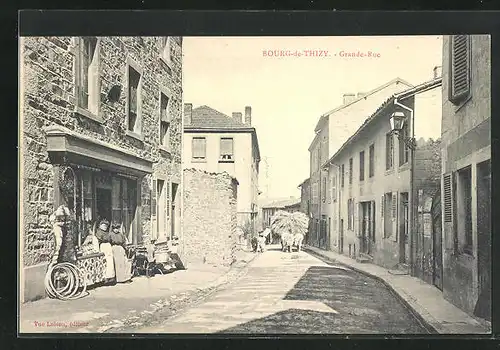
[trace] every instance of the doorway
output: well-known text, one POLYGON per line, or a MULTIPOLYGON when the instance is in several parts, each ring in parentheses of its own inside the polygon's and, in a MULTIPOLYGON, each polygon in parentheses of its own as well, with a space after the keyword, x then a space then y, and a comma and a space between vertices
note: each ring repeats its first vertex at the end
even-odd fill
MULTIPOLYGON (((398 239, 399 243, 399 249, 400 263, 405 264, 408 262, 408 244, 409 222, 409 196, 408 192, 400 192, 400 203, 401 207, 400 224, 399 235, 398 239)), ((393 195, 393 201, 396 201, 396 198, 393 195)), ((395 208, 397 213, 397 205, 395 208)))
POLYGON ((344 220, 342 219, 340 219, 340 236, 339 249, 341 254, 343 254, 344 242, 344 220))
POLYGON ((373 248, 372 245, 374 240, 373 227, 374 227, 373 222, 374 218, 372 206, 373 206, 373 202, 361 202, 361 246, 360 252, 365 254, 372 255, 373 248))
POLYGON ((96 201, 97 217, 99 220, 104 218, 109 221, 112 220, 112 193, 111 189, 107 189, 98 187, 96 189, 96 201))
POLYGON ((431 209, 432 221, 432 228, 433 250, 433 275, 432 277, 434 286, 441 290, 443 289, 442 272, 442 236, 441 203, 441 196, 440 191, 437 191, 433 198, 431 209))
POLYGON ((178 184, 174 183, 172 183, 172 189, 171 210, 171 216, 170 214, 171 220, 171 233, 172 237, 176 236, 178 237, 176 230, 177 226, 178 215, 177 210, 178 206, 177 205, 177 196, 178 184))
POLYGON ((477 243, 478 265, 478 276, 479 298, 474 313, 475 315, 491 321, 491 165, 490 160, 477 165, 477 243))

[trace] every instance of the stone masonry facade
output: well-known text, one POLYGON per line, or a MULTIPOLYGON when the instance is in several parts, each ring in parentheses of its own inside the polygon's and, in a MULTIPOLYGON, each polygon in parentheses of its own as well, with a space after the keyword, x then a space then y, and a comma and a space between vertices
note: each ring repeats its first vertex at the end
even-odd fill
MULTIPOLYGON (((23 37, 21 41, 21 116, 22 124, 21 164, 23 172, 21 178, 21 190, 23 194, 21 234, 23 267, 26 267, 47 262, 53 253, 54 245, 48 218, 54 209, 54 170, 49 158, 45 127, 57 125, 68 129, 73 132, 126 150, 130 153, 153 163, 153 171, 163 173, 175 182, 180 183, 181 177, 182 89, 182 55, 181 51, 182 39, 178 37, 170 37, 170 64, 159 58, 162 51, 162 37, 100 37, 98 47, 98 73, 99 78, 98 121, 76 113, 76 100, 75 77, 77 69, 74 47, 75 37, 23 37), (126 135, 127 63, 131 59, 141 68, 142 132, 142 140, 126 135), (170 137, 170 151, 166 152, 159 150, 159 92, 162 87, 169 91, 170 137), (122 88, 117 101, 109 102, 108 93, 116 84, 122 88)), ((151 178, 146 175, 142 180, 140 206, 143 235, 150 231, 149 213, 151 178)))
POLYGON ((183 233, 184 237, 184 259, 188 264, 203 263, 220 266, 229 266, 234 262, 238 239, 236 230, 237 226, 237 181, 226 173, 209 173, 201 170, 191 169, 184 169, 183 233))

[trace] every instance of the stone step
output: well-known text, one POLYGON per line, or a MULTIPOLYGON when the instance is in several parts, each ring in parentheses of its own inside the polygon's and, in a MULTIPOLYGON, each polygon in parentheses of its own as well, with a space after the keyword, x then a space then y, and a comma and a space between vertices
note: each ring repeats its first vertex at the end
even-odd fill
POLYGON ((372 257, 366 254, 360 253, 356 259, 357 262, 360 263, 371 263, 373 259, 372 257))

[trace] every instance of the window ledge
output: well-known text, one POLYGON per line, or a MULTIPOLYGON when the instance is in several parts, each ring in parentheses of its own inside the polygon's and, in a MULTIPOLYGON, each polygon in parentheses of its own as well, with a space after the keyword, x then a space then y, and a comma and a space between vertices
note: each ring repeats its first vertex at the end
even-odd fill
POLYGON ((126 133, 126 135, 130 137, 138 140, 142 142, 144 141, 144 136, 135 132, 133 132, 129 130, 127 130, 126 133))
POLYGON ((460 110, 472 99, 472 95, 470 93, 469 95, 456 105, 455 112, 456 113, 460 110))
POLYGON ((407 160, 407 162, 399 166, 399 172, 409 170, 409 163, 407 160))
POLYGON ((194 163, 207 163, 206 159, 192 159, 191 162, 194 163))
POLYGON ((232 160, 218 160, 218 163, 233 163, 236 161, 232 160))
POLYGON ((169 146, 159 145, 159 150, 169 154, 170 156, 171 154, 171 147, 169 146))
POLYGON ((168 60, 161 55, 160 55, 159 59, 165 64, 166 64, 168 68, 172 68, 172 61, 170 60, 168 60))
POLYGON ((104 121, 101 117, 93 113, 86 109, 82 108, 78 106, 75 106, 74 111, 75 114, 79 115, 99 123, 102 124, 104 121))

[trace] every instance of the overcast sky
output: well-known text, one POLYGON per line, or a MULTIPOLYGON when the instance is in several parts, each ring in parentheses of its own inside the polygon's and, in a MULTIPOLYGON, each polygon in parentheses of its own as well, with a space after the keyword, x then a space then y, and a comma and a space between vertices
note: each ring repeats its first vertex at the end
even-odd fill
POLYGON ((321 115, 341 104, 343 93, 353 93, 369 91, 397 77, 401 78, 415 85, 431 79, 434 66, 441 65, 442 53, 442 36, 387 36, 383 37, 185 37, 183 41, 183 82, 184 102, 193 104, 193 108, 202 105, 207 105, 229 116, 234 112, 243 112, 246 105, 252 106, 252 123, 257 131, 262 159, 259 183, 261 189, 270 197, 301 196, 297 186, 309 176, 309 155, 308 148, 314 136, 314 128, 321 115), (288 50, 291 54, 300 52, 303 56, 274 57, 264 56, 263 50, 288 50), (374 52, 376 57, 340 57, 343 52, 358 52, 374 52), (316 50, 324 52, 321 56, 306 57, 306 50, 316 50), (265 157, 269 166, 266 173, 265 157))

